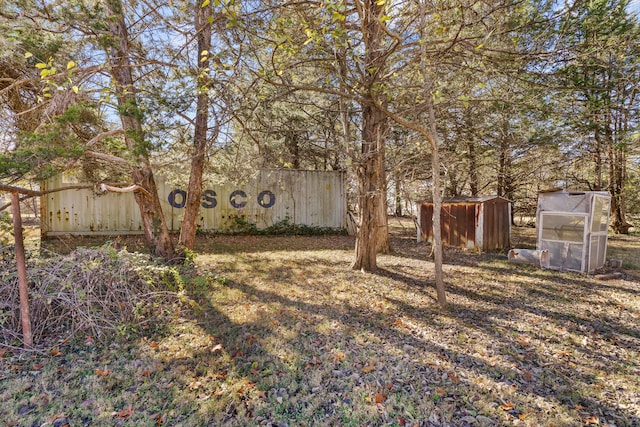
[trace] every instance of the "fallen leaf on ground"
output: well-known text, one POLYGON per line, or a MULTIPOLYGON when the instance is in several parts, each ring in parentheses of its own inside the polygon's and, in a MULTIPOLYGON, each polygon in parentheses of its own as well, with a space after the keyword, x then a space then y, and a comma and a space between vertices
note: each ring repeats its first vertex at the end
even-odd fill
POLYGON ((50 354, 55 357, 57 356, 61 356, 63 354, 58 348, 50 350, 50 354))
POLYGON ((585 424, 600 424, 599 417, 596 415, 594 415, 590 417, 586 419, 585 420, 585 424))
POLYGON ((0 358, 4 357, 4 356, 6 353, 8 349, 6 348, 1 348, 0 351, 0 358))
POLYGON ((256 384, 251 382, 245 381, 242 386, 238 389, 237 393, 241 395, 242 395, 254 388, 256 384))
POLYGON ((335 353, 332 357, 334 361, 339 362, 343 361, 345 358, 345 354, 342 352, 337 352, 339 353, 335 353))
POLYGON ((369 373, 375 370, 375 367, 372 365, 367 365, 362 368, 362 372, 365 374, 369 373))
POLYGON ((193 381, 195 382, 191 382, 187 387, 190 391, 193 391, 198 389, 202 386, 202 382, 198 381, 193 381))
POLYGON ((66 415, 62 413, 58 413, 49 418, 49 422, 52 424, 56 421, 61 419, 65 419, 66 417, 66 415))
POLYGON ((159 415, 159 414, 154 418, 156 422, 156 425, 163 425, 166 419, 166 414, 159 415))
POLYGON ((61 418, 56 418, 52 423, 53 427, 70 427, 70 421, 67 417, 63 417, 61 418))
POLYGON ((94 371, 95 375, 100 376, 107 376, 111 373, 110 372, 106 366, 104 369, 102 369, 96 368, 94 371))
POLYGON ((383 391, 380 391, 376 393, 374 397, 374 401, 376 404, 380 404, 384 402, 386 400, 386 396, 381 392, 383 391))
POLYGON ((307 365, 312 366, 317 366, 322 364, 322 362, 316 358, 314 357, 308 361, 307 364, 307 365))
POLYGON ((130 417, 134 413, 131 405, 126 409, 122 410, 113 414, 115 417, 123 419, 130 417))
POLYGON ((17 414, 22 417, 30 413, 36 409, 35 406, 34 406, 30 404, 27 404, 22 406, 18 409, 17 414))
POLYGON ((499 408, 505 411, 508 411, 514 408, 514 403, 510 401, 507 402, 500 405, 499 404, 499 408))

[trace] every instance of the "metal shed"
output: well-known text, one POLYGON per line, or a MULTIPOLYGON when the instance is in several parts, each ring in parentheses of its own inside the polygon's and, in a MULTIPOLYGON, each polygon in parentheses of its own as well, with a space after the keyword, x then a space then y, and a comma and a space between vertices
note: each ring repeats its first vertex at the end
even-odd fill
MULTIPOLYGON (((441 217, 441 230, 444 245, 466 248, 477 248, 483 250, 505 249, 510 245, 511 225, 511 202, 499 196, 481 196, 483 197, 454 198, 444 199, 442 204, 441 217)), ((417 240, 433 241, 433 202, 424 202, 420 203, 418 223, 419 222, 417 240)))
POLYGON ((543 192, 538 195, 537 222, 537 250, 548 250, 550 262, 548 267, 553 269, 592 273, 604 266, 606 257, 607 237, 611 199, 610 193, 600 191, 580 192, 562 190, 560 191, 543 192))
MULTIPOLYGON (((243 185, 214 185, 206 187, 203 192, 198 224, 199 229, 206 231, 221 231, 232 230, 241 220, 253 224, 260 230, 287 219, 292 224, 341 229, 346 227, 346 196, 344 171, 270 170, 260 170, 255 179, 243 185)), ((51 193, 41 198, 41 225, 43 237, 64 234, 88 235, 133 234, 142 234, 142 225, 138 207, 132 193, 112 193, 98 194, 90 189, 83 189, 51 193)), ((170 185, 159 178, 157 182, 159 197, 170 231, 179 231, 187 195, 186 189, 170 185)), ((42 188, 46 190, 81 184, 72 176, 57 175, 42 184, 42 188)))

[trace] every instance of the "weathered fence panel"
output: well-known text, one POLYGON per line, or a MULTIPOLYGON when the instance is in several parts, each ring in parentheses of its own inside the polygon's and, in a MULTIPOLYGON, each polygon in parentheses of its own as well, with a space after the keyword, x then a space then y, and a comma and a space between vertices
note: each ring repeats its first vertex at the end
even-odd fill
MULTIPOLYGON (((253 223, 260 230, 287 219, 292 224, 341 229, 345 228, 346 198, 344 171, 261 170, 255 180, 241 186, 227 185, 206 187, 203 193, 198 225, 203 231, 221 231, 232 230, 240 223, 253 223)), ((88 235, 95 234, 137 234, 142 232, 140 214, 132 193, 110 193, 100 194, 88 189, 52 193, 42 197, 42 236, 51 236, 66 234, 88 235)), ((179 231, 186 201, 186 188, 173 187, 158 178, 158 191, 170 231, 179 231)), ((43 183, 43 190, 52 189, 79 184, 62 176, 57 176, 43 183)))

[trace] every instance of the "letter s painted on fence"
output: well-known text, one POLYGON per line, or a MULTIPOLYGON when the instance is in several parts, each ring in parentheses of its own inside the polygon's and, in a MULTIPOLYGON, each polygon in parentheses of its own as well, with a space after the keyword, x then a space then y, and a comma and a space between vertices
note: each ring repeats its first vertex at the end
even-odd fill
POLYGON ((202 199, 202 207, 206 209, 211 209, 216 207, 217 205, 217 201, 215 197, 217 196, 216 192, 213 190, 206 190, 203 192, 202 199))

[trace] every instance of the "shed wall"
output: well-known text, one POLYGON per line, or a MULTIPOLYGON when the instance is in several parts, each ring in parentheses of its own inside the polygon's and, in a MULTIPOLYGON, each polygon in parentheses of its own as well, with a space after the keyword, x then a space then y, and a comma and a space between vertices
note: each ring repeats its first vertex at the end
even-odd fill
POLYGON ((511 218, 510 203, 504 199, 496 198, 482 203, 483 215, 482 230, 483 228, 483 238, 481 248, 485 250, 504 249, 510 246, 511 222, 511 218))
MULTIPOLYGON (((225 231, 233 228, 239 218, 263 229, 287 218, 292 224, 333 228, 345 228, 346 196, 343 171, 262 170, 254 181, 241 186, 226 185, 208 187, 204 190, 198 222, 200 229, 208 231, 225 231)), ((109 193, 100 195, 91 190, 87 189, 52 193, 42 198, 42 223, 43 235, 72 234, 135 234, 143 231, 138 207, 132 193, 109 193)), ((186 196, 186 189, 171 186, 158 179, 158 192, 170 231, 178 231, 181 224, 186 196)), ((57 176, 44 183, 45 190, 78 184, 57 176)))
MULTIPOLYGON (((510 245, 510 204, 507 200, 497 197, 488 200, 467 202, 463 201, 443 202, 441 214, 441 229, 442 237, 444 245, 466 248, 478 248, 485 250, 503 249, 510 245)), ((433 240, 433 203, 421 203, 419 221, 420 227, 419 240, 433 240)))

